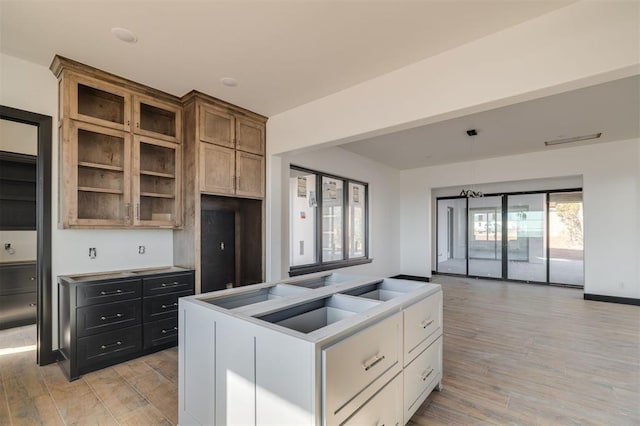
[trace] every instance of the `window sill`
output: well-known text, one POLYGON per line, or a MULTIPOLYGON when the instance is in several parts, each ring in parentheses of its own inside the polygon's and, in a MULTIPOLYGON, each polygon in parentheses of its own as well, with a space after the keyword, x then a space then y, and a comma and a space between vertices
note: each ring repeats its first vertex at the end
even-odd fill
POLYGON ((289 271, 289 276, 291 277, 313 273, 349 267, 359 265, 365 264, 372 263, 373 259, 369 258, 360 258, 356 259, 352 259, 344 261, 339 261, 327 263, 320 265, 315 264, 306 266, 295 267, 291 267, 289 271))

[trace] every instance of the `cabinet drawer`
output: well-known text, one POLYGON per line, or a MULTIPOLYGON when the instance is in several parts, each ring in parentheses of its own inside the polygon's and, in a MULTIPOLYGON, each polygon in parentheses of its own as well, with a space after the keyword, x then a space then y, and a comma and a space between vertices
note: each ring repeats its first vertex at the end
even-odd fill
POLYGON ((78 339, 77 344, 77 364, 81 374, 92 370, 138 355, 142 348, 142 326, 135 326, 127 328, 78 339))
POLYGON ((145 324, 144 327, 144 350, 152 347, 170 343, 177 344, 178 332, 178 320, 177 316, 168 319, 145 324))
POLYGON ((77 307, 133 299, 141 297, 141 281, 138 279, 124 279, 126 280, 111 281, 92 284, 77 285, 77 307))
POLYGON ((36 263, 30 263, 28 264, 10 264, 0 266, 0 276, 2 277, 0 280, 0 295, 5 295, 23 293, 36 292, 36 263))
POLYGON ((401 348, 401 332, 402 314, 398 313, 345 339, 322 351, 323 371, 323 388, 324 412, 328 424, 339 423, 375 393, 383 384, 402 369, 401 348))
POLYGON ((173 293, 160 296, 145 298, 143 301, 143 314, 144 322, 152 321, 175 317, 178 309, 178 298, 181 297, 191 295, 192 291, 183 291, 185 292, 173 293))
POLYGON ((134 299, 132 300, 83 307, 77 309, 77 333, 78 337, 82 337, 141 324, 140 299, 134 299))
POLYGON ((343 425, 350 426, 373 425, 383 425, 394 426, 403 425, 402 398, 402 392, 403 388, 402 379, 402 374, 398 374, 395 378, 354 413, 343 425))
POLYGON ((404 417, 407 421, 412 416, 436 385, 442 379, 442 336, 435 341, 404 369, 404 407, 405 415, 404 417))
POLYGON ((434 340, 441 334, 442 316, 442 293, 438 292, 419 302, 407 308, 404 312, 404 365, 406 365, 413 359, 434 340))
POLYGON ((8 328, 21 325, 35 323, 36 319, 36 309, 37 295, 35 291, 30 293, 23 293, 8 295, 0 295, 0 329, 8 328))
POLYGON ((143 278, 144 296, 157 296, 174 292, 180 292, 188 290, 193 291, 194 283, 193 273, 189 272, 190 273, 183 273, 161 276, 163 277, 143 278))

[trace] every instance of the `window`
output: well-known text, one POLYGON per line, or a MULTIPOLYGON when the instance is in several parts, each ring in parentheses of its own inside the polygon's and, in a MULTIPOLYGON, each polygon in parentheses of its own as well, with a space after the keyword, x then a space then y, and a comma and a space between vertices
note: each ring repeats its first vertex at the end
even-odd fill
POLYGON ((290 272, 291 276, 371 262, 368 256, 368 184, 361 182, 295 166, 290 167, 290 272))

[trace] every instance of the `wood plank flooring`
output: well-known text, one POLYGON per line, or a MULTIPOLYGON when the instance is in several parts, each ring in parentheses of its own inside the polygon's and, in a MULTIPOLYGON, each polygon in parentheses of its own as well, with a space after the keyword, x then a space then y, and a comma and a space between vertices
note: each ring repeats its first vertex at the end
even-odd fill
MULTIPOLYGON (((640 307, 583 300, 579 290, 471 279, 437 276, 433 280, 442 284, 444 292, 444 391, 433 393, 409 422, 410 426, 442 424, 636 425, 640 424, 640 307)), ((168 425, 177 423, 177 350, 173 348, 93 373, 69 384, 55 364, 43 367, 35 366, 35 349, 17 353, 7 353, 7 348, 28 347, 35 343, 35 326, 0 331, 0 425, 46 424, 59 425, 83 424, 128 425, 168 425)))

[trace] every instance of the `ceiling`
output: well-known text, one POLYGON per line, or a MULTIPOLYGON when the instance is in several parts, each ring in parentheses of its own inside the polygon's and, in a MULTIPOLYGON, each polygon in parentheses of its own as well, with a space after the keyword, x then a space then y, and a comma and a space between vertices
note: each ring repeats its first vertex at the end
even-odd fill
POLYGON ((2 1, 0 5, 0 51, 48 67, 54 55, 58 54, 179 96, 195 89, 267 116, 271 116, 463 44, 518 24, 567 5, 574 0, 523 1, 507 2, 502 0, 438 1, 302 1, 115 1, 2 1), (140 41, 131 45, 118 40, 110 33, 111 27, 125 27, 136 33, 140 41), (240 83, 235 89, 224 86, 219 81, 225 76, 235 77, 240 83))
POLYGON ((635 138, 640 138, 640 75, 491 110, 407 130, 341 145, 345 149, 401 170, 443 164, 531 152, 556 149, 635 138), (602 132, 600 139, 546 147, 544 142, 556 139, 592 134, 602 132), (467 129, 477 129, 477 136, 469 137, 466 133, 467 129))

